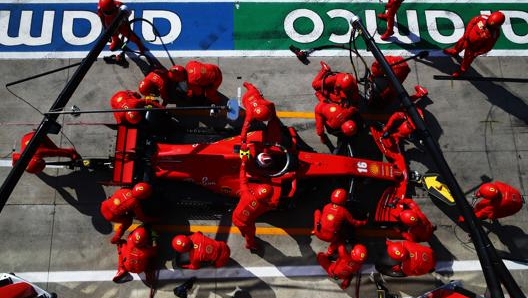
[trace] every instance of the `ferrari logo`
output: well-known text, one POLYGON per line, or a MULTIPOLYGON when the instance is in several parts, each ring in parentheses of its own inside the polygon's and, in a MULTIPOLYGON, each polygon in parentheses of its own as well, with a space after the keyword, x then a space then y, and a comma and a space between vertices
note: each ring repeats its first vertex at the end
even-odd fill
POLYGON ((200 73, 203 74, 205 74, 207 72, 205 67, 201 67, 200 69, 200 73))
POLYGON ((332 106, 331 108, 330 106, 330 110, 329 108, 330 112, 332 112, 332 113, 336 111, 338 109, 334 106, 332 106))
POLYGON ((329 221, 333 221, 335 217, 333 214, 328 214, 327 217, 328 222, 329 221))
POLYGON ((120 201, 118 198, 114 198, 113 200, 113 204, 117 206, 120 205, 121 202, 120 201))

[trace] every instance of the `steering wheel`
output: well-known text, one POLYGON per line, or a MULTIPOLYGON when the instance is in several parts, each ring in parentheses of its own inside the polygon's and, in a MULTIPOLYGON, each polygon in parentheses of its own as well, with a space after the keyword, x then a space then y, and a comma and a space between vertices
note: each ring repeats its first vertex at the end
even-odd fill
POLYGON ((291 154, 285 147, 278 143, 273 143, 275 144, 266 144, 266 146, 271 147, 276 147, 280 149, 285 155, 286 159, 284 167, 278 171, 279 172, 267 174, 267 176, 272 177, 278 177, 283 175, 288 171, 291 164, 292 159, 291 154))

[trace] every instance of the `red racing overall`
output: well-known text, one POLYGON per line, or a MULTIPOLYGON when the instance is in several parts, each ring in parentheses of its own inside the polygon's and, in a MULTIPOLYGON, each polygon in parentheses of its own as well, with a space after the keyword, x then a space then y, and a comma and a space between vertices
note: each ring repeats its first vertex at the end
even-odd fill
MULTIPOLYGON (((123 38, 127 39, 131 41, 136 44, 141 54, 144 54, 145 50, 145 47, 137 35, 131 30, 131 26, 129 21, 125 20, 118 28, 114 35, 112 35, 111 39, 111 43, 109 47, 110 51, 114 51, 119 49, 122 45, 122 41, 119 36, 121 34, 123 38)), ((112 23, 117 16, 119 9, 123 4, 122 2, 113 0, 99 0, 97 9, 97 13, 102 23, 104 29, 108 28, 112 23)))
MULTIPOLYGON (((30 173, 37 174, 43 171, 45 167, 45 157, 67 157, 72 160, 76 160, 81 158, 80 156, 74 148, 61 148, 56 145, 46 134, 42 141, 37 148, 32 158, 29 162, 25 170, 30 173)), ((12 154, 12 164, 14 165, 18 160, 28 144, 33 137, 35 133, 35 131, 24 134, 21 140, 21 144, 20 153, 16 153, 16 152, 12 154)))
POLYGON ((336 131, 344 134, 345 135, 349 135, 348 131, 342 129, 343 124, 348 121, 353 121, 352 118, 358 113, 358 109, 353 106, 347 106, 326 100, 319 92, 316 92, 316 96, 318 97, 319 101, 315 108, 316 133, 324 144, 328 137, 325 134, 325 127, 329 133, 335 134, 336 131))
POLYGON ((346 102, 354 105, 358 104, 359 98, 359 91, 356 80, 352 74, 339 72, 338 73, 332 72, 329 66, 325 62, 321 61, 321 69, 312 81, 312 87, 324 97, 336 103, 346 102))
POLYGON ((445 49, 444 53, 453 56, 457 56, 461 51, 465 50, 463 59, 461 63, 459 71, 454 72, 452 75, 457 76, 467 71, 475 58, 490 51, 494 46, 500 35, 500 26, 504 21, 504 16, 499 12, 495 12, 491 15, 480 15, 471 19, 466 28, 463 36, 456 43, 453 48, 445 49), (500 21, 489 26, 489 18, 493 16, 492 21, 497 15, 501 20, 500 21))
POLYGON ((200 232, 196 232, 189 236, 192 242, 192 247, 189 252, 190 264, 181 266, 184 268, 193 269, 199 269, 202 262, 213 262, 214 267, 218 268, 226 265, 229 260, 230 256, 230 249, 225 242, 215 240, 208 237, 204 235, 200 232))
POLYGON ((334 203, 329 203, 323 207, 322 213, 320 210, 315 210, 314 215, 314 233, 317 238, 326 242, 331 242, 327 250, 327 255, 330 255, 334 253, 338 246, 343 240, 343 236, 340 232, 343 224, 346 222, 355 227, 367 224, 367 220, 362 221, 354 219, 348 210, 344 207, 334 203))
POLYGON ((108 221, 118 223, 119 225, 114 235, 111 240, 111 243, 117 243, 123 235, 126 230, 131 226, 134 216, 142 221, 146 221, 151 220, 144 213, 140 204, 139 200, 132 195, 132 189, 122 188, 114 192, 114 194, 101 203, 100 211, 103 217, 108 221))
POLYGON ((399 8, 404 0, 388 0, 388 2, 385 6, 385 13, 378 14, 378 18, 387 21, 387 27, 385 33, 379 37, 383 40, 387 40, 391 36, 394 34, 393 27, 394 29, 395 16, 399 8))
POLYGON ((240 136, 242 143, 246 143, 249 130, 252 122, 257 121, 267 122, 266 128, 263 132, 263 143, 281 143, 281 124, 279 118, 277 117, 274 103, 264 98, 261 93, 253 84, 244 81, 243 85, 247 89, 242 98, 242 104, 245 109, 245 117, 240 136))
POLYGON ((497 189, 499 194, 496 198, 492 198, 484 196, 478 191, 475 195, 476 197, 481 199, 475 206, 474 210, 475 214, 478 219, 489 219, 494 220, 512 215, 520 211, 523 205, 523 200, 519 191, 513 187, 501 181, 494 181, 493 184, 497 189))
POLYGON ((157 254, 157 246, 153 246, 149 238, 148 231, 142 226, 138 226, 127 238, 127 240, 121 240, 117 243, 118 259, 118 270, 113 280, 116 282, 120 280, 127 272, 136 273, 146 272, 147 281, 151 283, 152 271, 152 262, 157 254))
POLYGON ((401 272, 407 276, 420 276, 434 271, 436 264, 436 257, 434 251, 430 247, 409 241, 405 240, 400 243, 389 241, 387 241, 388 247, 395 245, 403 245, 399 255, 403 257, 400 264, 393 266, 392 269, 396 272, 401 272))
POLYGON ((191 61, 187 63, 185 68, 187 73, 187 95, 190 97, 199 97, 204 96, 212 103, 218 105, 222 104, 222 99, 218 91, 218 89, 222 82, 222 73, 220 69, 217 65, 204 63, 197 61, 191 61))
MULTIPOLYGON (((150 106, 156 108, 165 108, 155 100, 148 96, 144 98, 137 92, 126 90, 117 92, 111 97, 110 102, 112 109, 119 110, 133 109, 149 107, 150 106)), ((143 111, 117 111, 113 113, 117 123, 118 124, 125 123, 134 124, 138 124, 143 118, 143 111)))
POLYGON ((332 263, 328 258, 328 256, 323 253, 319 253, 317 256, 317 261, 325 270, 331 278, 343 280, 340 286, 342 289, 346 289, 350 284, 350 282, 353 277, 361 268, 366 258, 366 251, 361 255, 357 257, 353 257, 354 253, 353 251, 349 254, 346 249, 345 245, 338 245, 338 258, 332 263))
POLYGON ((250 185, 246 172, 246 166, 247 160, 243 159, 241 164, 240 175, 240 199, 232 215, 232 222, 240 231, 246 242, 246 248, 251 249, 257 249, 255 238, 256 229, 255 224, 257 218, 268 211, 275 209, 277 207, 280 194, 280 191, 277 196, 274 192, 270 192, 271 186, 268 185, 265 189, 263 185, 251 183, 250 185), (262 190, 265 192, 261 194, 262 190))

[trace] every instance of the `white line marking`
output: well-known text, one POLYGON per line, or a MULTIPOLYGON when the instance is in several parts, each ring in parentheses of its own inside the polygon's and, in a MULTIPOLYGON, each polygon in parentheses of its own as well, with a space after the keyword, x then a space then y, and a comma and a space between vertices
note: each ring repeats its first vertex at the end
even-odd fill
MULTIPOLYGON (((169 51, 170 55, 174 57, 180 57, 184 58, 195 57, 281 57, 296 59, 295 55, 290 50, 257 50, 253 51, 243 50, 213 50, 209 51, 169 51)), ((0 59, 53 59, 80 58, 85 58, 88 52, 80 52, 0 52, 0 59)), ((492 56, 495 57, 528 56, 528 50, 493 50, 480 57, 492 56)), ((349 52, 345 50, 322 50, 310 54, 310 57, 348 57, 349 52)), ((406 57, 414 54, 424 49, 414 49, 412 52, 407 50, 400 49, 396 50, 383 50, 384 55, 400 55, 406 57)), ((434 57, 448 57, 440 50, 429 50, 429 56, 434 57)), ((158 58, 168 58, 167 53, 163 51, 152 51, 149 53, 158 58)), ((372 57, 372 53, 364 50, 359 50, 359 55, 367 57, 372 57)), ((99 58, 113 54, 105 51, 100 54, 99 58)))
MULTIPOLYGON (((197 270, 164 270, 160 271, 159 280, 181 280, 196 276, 197 278, 218 279, 277 277, 308 277, 327 276, 326 272, 319 265, 311 265, 309 266, 285 266, 275 267, 271 266, 238 268, 231 267, 219 268, 204 268, 197 270)), ((99 270, 95 271, 64 271, 42 272, 14 272, 20 277, 33 282, 39 283, 86 282, 96 282, 111 281, 116 272, 115 270, 99 270)), ((474 272, 482 270, 479 261, 475 260, 467 260, 469 261, 438 262, 436 268, 436 272, 474 272)), ((509 261, 503 261, 509 270, 528 270, 528 264, 522 264, 509 261)), ((362 273, 367 274, 375 272, 374 265, 370 264, 365 264, 362 269, 362 273)), ((144 275, 133 274, 134 280, 144 279, 144 275)))
MULTIPOLYGON (((451 3, 469 3, 473 4, 484 3, 496 3, 497 5, 515 3, 526 3, 526 0, 506 0, 499 2, 496 0, 408 0, 404 3, 432 3, 436 4, 451 3)), ((306 3, 306 0, 208 0, 206 1, 197 1, 191 3, 209 3, 213 2, 222 3, 297 3, 306 3)), ((189 3, 189 0, 170 0, 166 1, 158 0, 128 0, 127 3, 189 3)), ((54 3, 63 4, 65 0, 24 0, 24 2, 18 4, 45 4, 47 3, 52 4, 54 3)), ((350 0, 320 0, 316 1, 312 0, 311 3, 350 3, 350 0)), ((368 3, 373 3, 378 4, 380 0, 356 0, 353 4, 368 3)), ((92 0, 76 0, 69 3, 93 3, 96 8, 96 3, 92 0)), ((13 4, 14 0, 0 0, 0 3, 4 3, 13 4)))

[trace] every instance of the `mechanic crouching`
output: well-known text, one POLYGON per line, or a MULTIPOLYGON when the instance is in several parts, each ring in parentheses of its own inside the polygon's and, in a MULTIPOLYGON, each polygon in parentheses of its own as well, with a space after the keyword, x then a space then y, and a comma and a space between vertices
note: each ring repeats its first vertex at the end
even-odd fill
POLYGON ((230 249, 225 242, 215 240, 204 235, 202 232, 198 231, 189 236, 183 235, 177 235, 172 239, 171 244, 172 248, 177 252, 181 254, 188 252, 190 263, 181 265, 182 268, 191 269, 199 269, 203 263, 212 263, 215 268, 223 267, 227 264, 230 258, 230 249))
POLYGON ((132 189, 122 188, 116 191, 107 199, 102 202, 100 209, 102 216, 108 221, 117 223, 118 227, 114 235, 111 240, 111 244, 118 244, 124 233, 132 224, 134 217, 141 221, 146 222, 156 220, 153 218, 149 217, 144 214, 140 201, 149 198, 152 192, 152 188, 150 184, 143 182, 135 184, 132 189))
POLYGON ((153 286, 154 276, 154 260, 157 254, 157 247, 156 240, 152 238, 149 230, 144 226, 139 226, 131 232, 127 238, 127 240, 119 239, 117 243, 118 259, 118 269, 116 274, 113 279, 114 282, 122 282, 124 277, 129 273, 138 273, 145 272, 146 276, 146 281, 149 286, 153 286))
POLYGON ((317 258, 318 263, 323 267, 328 274, 328 276, 337 280, 342 279, 340 286, 344 291, 350 284, 351 280, 355 274, 359 272, 367 257, 367 248, 362 244, 356 244, 352 249, 350 253, 347 252, 345 245, 341 244, 338 247, 338 258, 334 261, 330 261, 329 256, 323 253, 318 253, 317 258))

